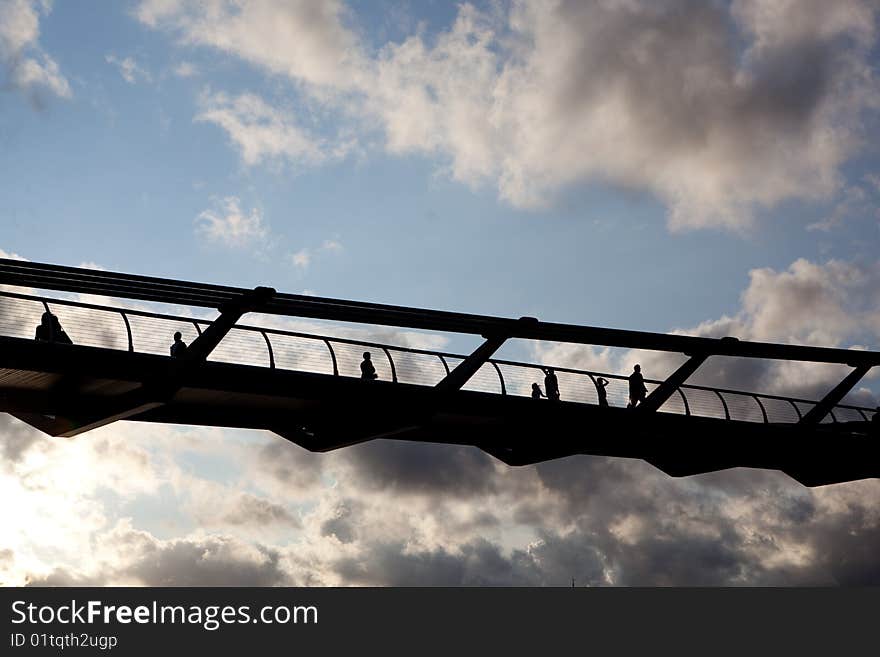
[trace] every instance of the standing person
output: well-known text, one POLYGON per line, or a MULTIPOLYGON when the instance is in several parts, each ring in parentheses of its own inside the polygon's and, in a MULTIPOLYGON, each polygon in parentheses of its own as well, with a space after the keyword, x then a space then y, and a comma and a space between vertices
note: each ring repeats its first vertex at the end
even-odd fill
POLYGON ((633 373, 628 377, 629 385, 629 392, 630 402, 628 407, 634 408, 640 403, 644 402, 647 392, 641 372, 640 364, 636 364, 633 369, 633 373))
POLYGON ((539 399, 545 396, 542 391, 538 383, 533 383, 531 389, 531 397, 534 399, 539 399))
POLYGON ((560 400, 560 395, 557 378, 552 368, 548 368, 545 370, 545 378, 544 380, 546 396, 549 400, 560 400))
POLYGON ((606 407, 608 406, 606 386, 607 388, 609 381, 602 377, 597 377, 595 380, 595 384, 597 392, 599 406, 606 407))
POLYGON ((378 378, 375 368, 371 361, 371 356, 370 352, 363 352, 363 360, 360 365, 361 373, 361 378, 365 380, 374 380, 378 378))
POLYGON ((185 353, 187 346, 185 342, 183 342, 181 332, 174 332, 174 341, 170 348, 170 355, 175 358, 179 358, 185 353))

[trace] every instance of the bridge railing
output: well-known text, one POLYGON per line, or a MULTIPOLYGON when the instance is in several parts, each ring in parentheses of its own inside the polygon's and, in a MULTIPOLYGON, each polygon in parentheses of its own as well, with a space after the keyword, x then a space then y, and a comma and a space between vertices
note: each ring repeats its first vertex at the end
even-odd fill
MULTIPOLYGON (((464 359, 464 355, 361 340, 239 324, 235 326, 210 355, 210 361, 231 363, 359 378, 363 351, 369 351, 380 380, 433 387, 464 359)), ((168 356, 173 332, 180 331, 185 342, 190 343, 212 322, 206 320, 4 291, 0 291, 0 335, 31 339, 45 309, 53 312, 75 344, 168 356)), ((817 402, 809 400, 688 384, 683 384, 659 410, 664 412, 743 421, 795 423, 817 402)), ((463 389, 505 395, 530 396, 533 381, 543 387, 543 364, 494 359, 489 359, 465 385, 463 389)), ((609 405, 623 407, 628 402, 628 380, 624 375, 553 366, 557 376, 563 401, 598 404, 596 378, 602 377, 609 381, 606 391, 609 405)), ((874 409, 839 403, 831 412, 825 422, 866 421, 872 417, 874 409)), ((662 382, 652 379, 645 379, 649 392, 662 382)))

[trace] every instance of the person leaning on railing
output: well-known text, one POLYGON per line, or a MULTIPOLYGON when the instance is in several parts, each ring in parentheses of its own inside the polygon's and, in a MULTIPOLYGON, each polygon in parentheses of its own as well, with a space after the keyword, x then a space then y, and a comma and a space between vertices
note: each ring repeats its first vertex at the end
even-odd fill
POLYGON ((40 341, 64 344, 72 344, 72 341, 61 326, 58 317, 47 310, 42 315, 40 324, 36 327, 35 336, 35 340, 40 341))

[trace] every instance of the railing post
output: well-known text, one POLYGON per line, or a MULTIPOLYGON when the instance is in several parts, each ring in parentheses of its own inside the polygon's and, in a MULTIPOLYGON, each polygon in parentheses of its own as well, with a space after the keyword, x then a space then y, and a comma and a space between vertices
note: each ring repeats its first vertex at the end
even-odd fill
POLYGON ((687 398, 680 387, 676 389, 683 401, 685 409, 686 416, 690 416, 691 414, 687 398))
POLYGON ((338 377, 339 373, 338 366, 336 355, 331 343, 327 338, 323 340, 327 347, 330 353, 332 361, 333 369, 333 375, 338 377))
POLYGON ((798 420, 800 421, 803 417, 801 412, 799 408, 795 402, 791 400, 788 400, 790 404, 795 410, 798 416, 798 420))
POLYGON ((202 331, 198 322, 194 320, 192 322, 195 328, 198 335, 200 336, 202 335, 202 331))
POLYGON ((753 394, 752 396, 758 404, 761 410, 763 418, 763 423, 769 423, 768 416, 764 406, 757 395, 753 394))
POLYGON ((506 390, 505 381, 502 373, 498 364, 493 361, 489 361, 494 367, 499 377, 501 389, 501 394, 506 396, 506 390))
POLYGON ((122 317, 126 328, 128 341, 128 351, 133 353, 133 338, 130 323, 128 319, 127 314, 123 311, 119 311, 122 317))
POLYGON ((271 342, 266 332, 264 331, 260 331, 266 343, 269 357, 269 363, 270 369, 275 369, 275 365, 274 354, 271 342))
POLYGON ((391 368, 392 376, 392 382, 396 382, 398 381, 394 362, 388 349, 384 347, 382 347, 389 362, 391 368))
POLYGON ((450 369, 446 360, 443 355, 439 354, 437 354, 437 355, 444 367, 447 376, 450 372, 450 369))
POLYGON ((723 409, 725 414, 725 420, 731 420, 729 409, 725 399, 722 394, 722 393, 717 390, 712 390, 718 397, 722 404, 723 409))

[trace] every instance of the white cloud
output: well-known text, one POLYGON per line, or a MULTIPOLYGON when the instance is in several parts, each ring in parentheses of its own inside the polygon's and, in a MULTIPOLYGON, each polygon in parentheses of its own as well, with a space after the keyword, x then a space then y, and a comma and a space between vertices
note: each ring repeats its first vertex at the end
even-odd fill
POLYGON ((341 242, 335 239, 327 239, 317 249, 303 248, 290 255, 290 259, 294 266, 303 270, 307 269, 312 263, 316 256, 319 257, 326 253, 340 253, 344 248, 341 242))
POLYGON ((215 207, 201 212, 195 220, 197 233, 211 242, 218 243, 230 248, 242 248, 259 246, 264 243, 268 236, 269 232, 263 221, 262 212, 257 208, 252 208, 248 214, 241 209, 241 203, 239 197, 231 196, 220 199, 215 199, 215 207))
POLYGON ((15 260, 28 260, 14 252, 8 252, 0 248, 0 258, 10 259, 15 260))
POLYGON ((146 0, 137 7, 136 16, 149 27, 164 27, 178 33, 185 42, 222 49, 246 60, 255 62, 272 72, 320 85, 347 86, 361 63, 357 39, 341 22, 346 11, 340 0, 330 0, 316 4, 308 0, 288 0, 277 2, 245 0, 233 6, 225 2, 192 2, 176 0, 146 0))
POLYGON ((313 165, 325 161, 330 154, 325 151, 322 141, 314 138, 297 125, 293 116, 271 106, 258 96, 247 93, 232 97, 222 93, 202 93, 201 102, 202 110, 194 119, 199 122, 208 122, 223 128, 239 150, 243 161, 248 166, 267 161, 272 162, 286 161, 294 164, 313 165))
MULTIPOLYGON (((752 224, 754 211, 790 199, 828 199, 840 188, 840 167, 865 143, 862 116, 880 106, 877 84, 869 57, 876 40, 876 6, 866 0, 787 2, 741 0, 726 6, 678 0, 659 4, 644 0, 594 2, 520 0, 507 11, 484 13, 465 3, 453 26, 430 41, 420 33, 382 47, 374 56, 347 25, 346 8, 339 2, 322 3, 319 11, 310 2, 239 2, 234 9, 224 3, 143 2, 138 13, 145 24, 178 33, 184 42, 219 49, 287 79, 328 114, 353 119, 362 132, 380 128, 390 153, 422 153, 444 159, 449 176, 468 185, 495 184, 501 198, 516 206, 541 206, 569 184, 597 180, 650 191, 668 205, 671 228, 723 227, 740 230, 752 224)), ((228 110, 216 120, 228 130, 248 163, 258 162, 273 142, 290 143, 297 157, 313 143, 281 120, 267 120, 260 138, 237 138, 247 123, 228 110)), ((259 114, 269 116, 273 111, 261 106, 259 114)))
POLYGON ((308 249, 304 248, 290 255, 291 257, 291 262, 297 267, 301 269, 305 269, 309 267, 312 258, 311 253, 308 249))
POLYGON ((182 61, 174 67, 173 72, 177 77, 186 78, 193 77, 199 74, 199 70, 196 65, 188 61, 182 61))
POLYGON ((0 0, 0 66, 6 70, 8 81, 12 86, 25 92, 36 105, 43 103, 41 93, 47 91, 60 97, 67 98, 72 96, 71 88, 55 60, 41 49, 39 42, 39 24, 41 15, 46 15, 51 11, 52 3, 48 0, 0 0))
POLYGON ((151 73, 143 67, 131 57, 120 58, 113 54, 109 54, 105 56, 105 60, 116 67, 119 71, 124 80, 130 84, 134 84, 139 80, 149 83, 153 79, 151 73))

